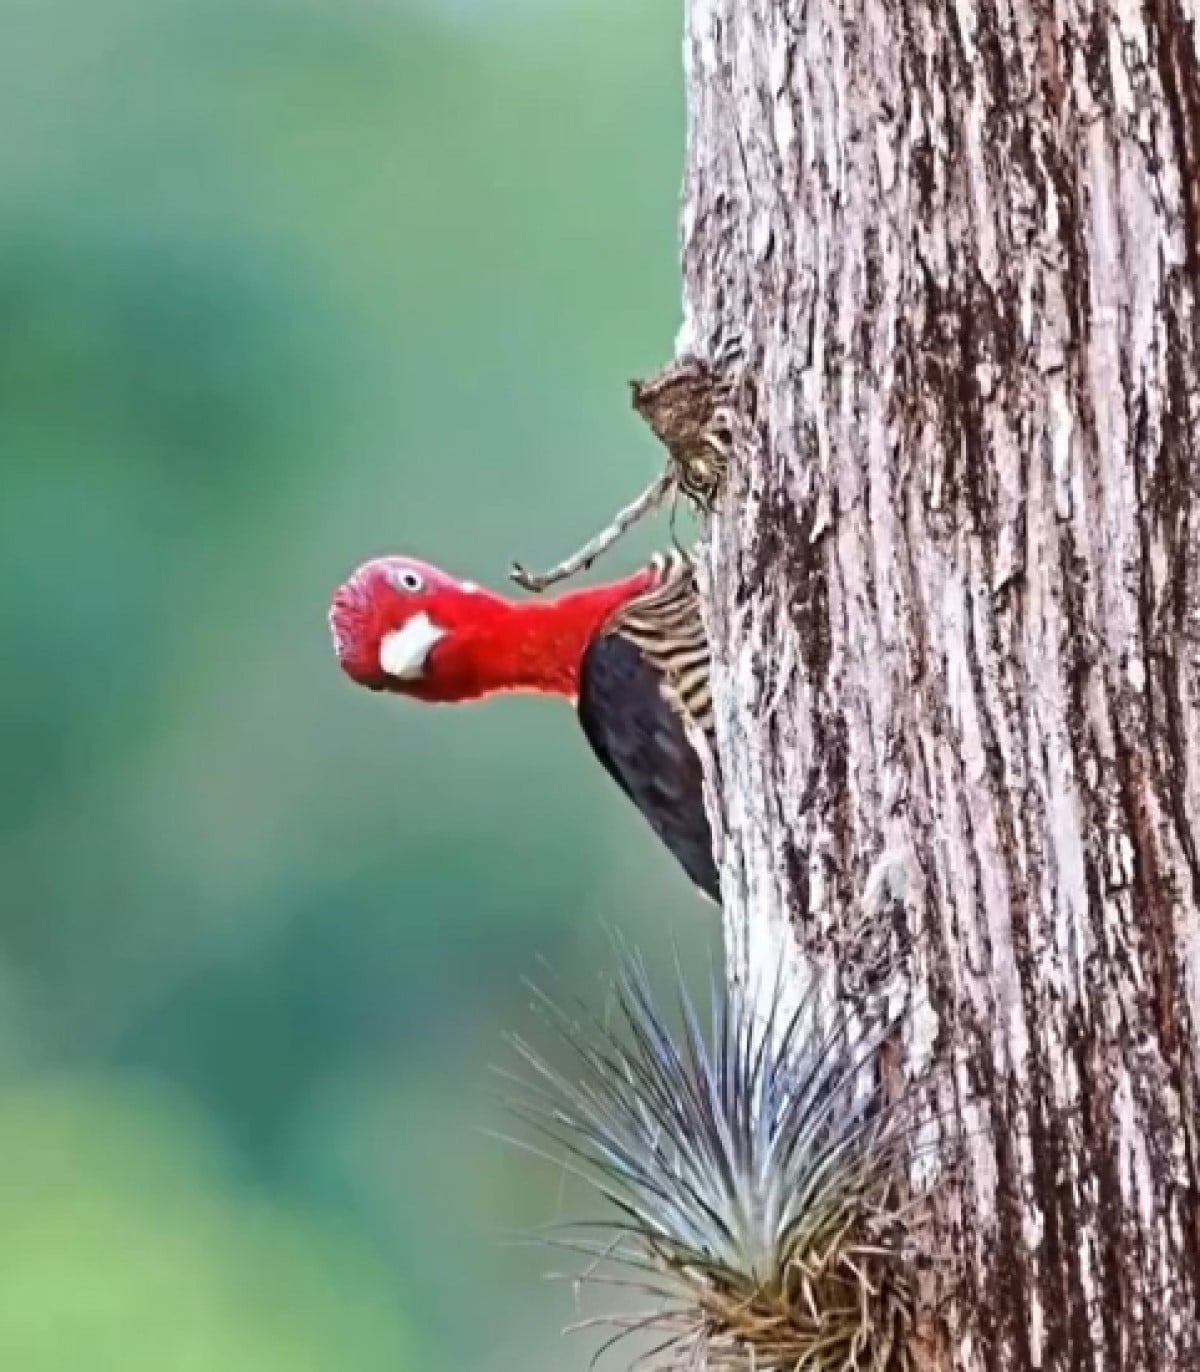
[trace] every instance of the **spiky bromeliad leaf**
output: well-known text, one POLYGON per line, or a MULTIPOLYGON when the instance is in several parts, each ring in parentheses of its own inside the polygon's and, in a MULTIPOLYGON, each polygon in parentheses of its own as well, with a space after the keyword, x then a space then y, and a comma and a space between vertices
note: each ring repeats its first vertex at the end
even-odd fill
POLYGON ((514 1040, 527 1068, 515 1110, 558 1150, 566 1168, 589 1181, 616 1211, 597 1238, 571 1237, 559 1241, 594 1260, 584 1279, 638 1288, 656 1299, 654 1312, 612 1320, 617 1335, 647 1334, 656 1345, 637 1360, 661 1367, 803 1372, 882 1372, 907 1366, 906 1335, 913 1314, 902 1169, 910 1130, 905 1112, 882 1099, 877 1056, 887 1033, 856 1031, 818 1015, 812 995, 785 1012, 778 989, 767 1008, 714 981, 707 1034, 680 979, 677 1031, 655 1001, 641 959, 625 955, 613 987, 613 1015, 603 1021, 580 1004, 572 1015, 541 995, 538 1004, 574 1058, 574 1070, 562 1072, 521 1040, 514 1040), (626 1276, 605 1276, 616 1265, 626 1276))

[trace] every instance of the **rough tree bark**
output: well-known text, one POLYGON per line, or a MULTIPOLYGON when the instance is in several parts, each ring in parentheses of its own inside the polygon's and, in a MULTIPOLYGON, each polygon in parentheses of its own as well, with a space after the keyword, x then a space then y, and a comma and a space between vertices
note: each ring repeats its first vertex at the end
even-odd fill
POLYGON ((781 931, 855 980, 881 950, 856 927, 871 872, 907 871, 878 935, 909 960, 914 991, 929 1002, 907 1044, 907 1070, 953 1055, 941 1092, 964 1141, 960 1168, 935 1197, 939 1249, 951 1255, 944 1347, 929 1365, 967 1369, 1200 1369, 1200 347, 1200 0, 689 0, 685 45, 690 131, 684 202, 685 325, 677 349, 708 359, 740 353, 751 388, 741 398, 731 470, 706 557, 727 831, 723 854, 729 925, 741 958, 764 958, 781 931))

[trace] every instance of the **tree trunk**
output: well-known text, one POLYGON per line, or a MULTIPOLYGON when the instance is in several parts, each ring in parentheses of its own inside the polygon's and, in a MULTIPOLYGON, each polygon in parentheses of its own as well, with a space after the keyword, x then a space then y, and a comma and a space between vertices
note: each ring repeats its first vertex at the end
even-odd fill
POLYGON ((869 977, 880 955, 903 955, 920 1013, 906 1039, 906 1072, 940 1059, 943 1159, 960 1129, 959 1164, 933 1196, 938 1249, 950 1274, 936 1319, 946 1341, 929 1366, 968 1369, 1200 1369, 1200 467, 1200 0, 690 0, 687 31, 689 143, 684 205, 685 322, 678 351, 710 359, 740 355, 749 386, 733 423, 734 455, 705 556, 725 819, 723 874, 735 962, 763 961, 783 932, 853 985, 869 977), (863 938, 864 898, 877 917, 863 938))

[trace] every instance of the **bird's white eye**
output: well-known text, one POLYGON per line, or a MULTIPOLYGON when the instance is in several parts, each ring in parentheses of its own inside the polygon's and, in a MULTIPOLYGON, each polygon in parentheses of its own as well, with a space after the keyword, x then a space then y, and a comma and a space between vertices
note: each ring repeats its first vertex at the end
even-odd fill
POLYGON ((401 567, 393 571, 391 575, 392 582, 398 589, 407 593, 417 593, 424 589, 425 585, 424 579, 417 571, 410 567, 401 567))

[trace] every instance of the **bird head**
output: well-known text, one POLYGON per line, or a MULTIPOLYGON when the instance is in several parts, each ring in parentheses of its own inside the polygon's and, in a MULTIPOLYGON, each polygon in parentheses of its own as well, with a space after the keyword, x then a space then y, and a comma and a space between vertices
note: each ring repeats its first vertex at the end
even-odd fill
POLYGON ((460 703, 514 690, 576 699, 582 658, 593 638, 616 609, 653 584, 659 573, 654 565, 618 582, 584 588, 559 597, 515 602, 408 556, 376 557, 358 568, 334 595, 329 615, 335 650, 343 672, 359 685, 431 703, 460 703))
POLYGON ((429 564, 408 556, 387 556, 365 562, 335 592, 328 616, 337 658, 345 674, 361 686, 429 701, 453 701, 473 697, 467 642, 480 625, 506 613, 507 602, 469 581, 459 580, 429 564))

